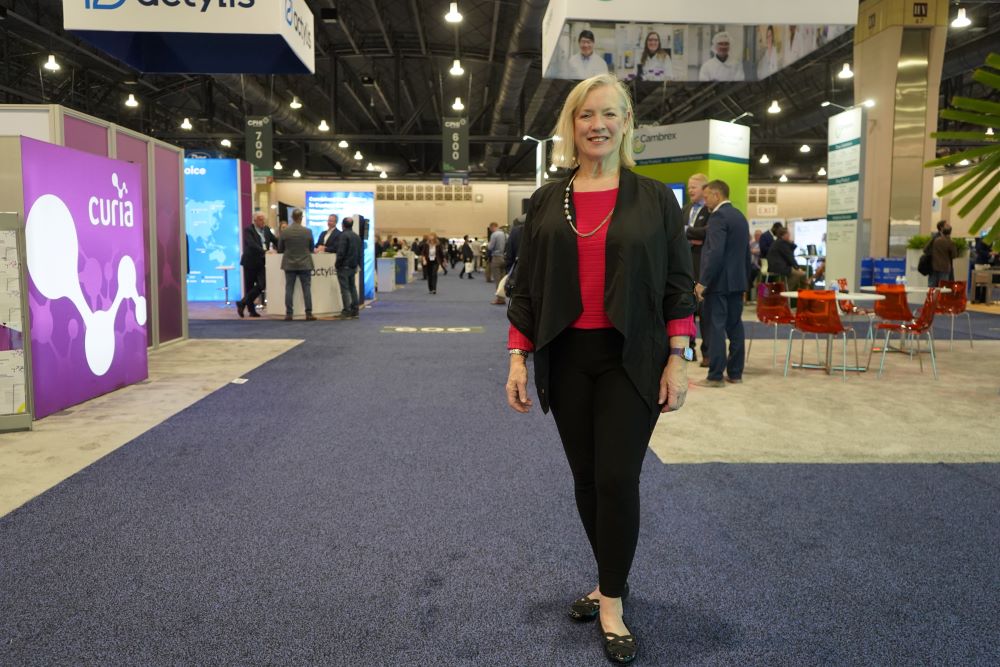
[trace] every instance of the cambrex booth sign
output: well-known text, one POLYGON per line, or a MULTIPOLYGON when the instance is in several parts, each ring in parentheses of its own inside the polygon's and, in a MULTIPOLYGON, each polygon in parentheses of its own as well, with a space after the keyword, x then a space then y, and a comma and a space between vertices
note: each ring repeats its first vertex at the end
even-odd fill
POLYGON ((305 0, 63 0, 64 27, 141 71, 154 72, 226 73, 311 73, 315 72, 314 20, 305 0))

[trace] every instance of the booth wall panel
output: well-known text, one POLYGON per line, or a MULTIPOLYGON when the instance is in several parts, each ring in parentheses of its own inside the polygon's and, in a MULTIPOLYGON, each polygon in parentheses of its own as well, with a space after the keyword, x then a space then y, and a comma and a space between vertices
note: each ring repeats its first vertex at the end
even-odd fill
POLYGON ((51 118, 51 111, 49 107, 39 108, 24 108, 20 105, 0 105, 0 135, 21 136, 52 143, 56 140, 52 135, 51 118))
MULTIPOLYGON (((143 235, 147 242, 151 235, 150 226, 149 198, 148 185, 149 181, 148 176, 149 167, 148 160, 148 143, 129 134, 119 131, 116 138, 117 154, 117 159, 131 162, 139 166, 141 172, 143 235)), ((145 290, 144 294, 149 295, 151 291, 151 263, 149 255, 149 247, 148 242, 144 246, 145 255, 144 259, 145 269, 144 282, 145 290)), ((147 335, 148 343, 151 347, 153 343, 153 327, 147 327, 147 335)), ((147 316, 151 319, 151 299, 147 299, 147 316)))
POLYGON ((183 232, 180 211, 180 158, 178 152, 159 146, 154 146, 154 162, 156 197, 156 212, 159 338, 161 343, 183 337, 183 303, 184 277, 181 273, 182 262, 181 258, 183 232))
POLYGON ((76 118, 65 114, 63 121, 64 146, 105 157, 109 157, 108 144, 108 128, 83 119, 76 118))

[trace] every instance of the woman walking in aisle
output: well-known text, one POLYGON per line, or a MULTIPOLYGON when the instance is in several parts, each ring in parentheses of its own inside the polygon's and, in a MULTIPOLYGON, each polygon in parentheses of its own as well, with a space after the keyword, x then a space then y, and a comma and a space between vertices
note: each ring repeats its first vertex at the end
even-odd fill
POLYGON ((431 294, 436 294, 438 268, 445 260, 445 251, 444 246, 439 240, 436 234, 432 233, 427 236, 427 241, 423 244, 421 254, 421 261, 424 268, 428 283, 428 289, 431 294))
POLYGON ((527 355, 534 351, 536 389, 543 412, 551 408, 574 479, 575 501, 597 564, 598 587, 570 605, 569 616, 580 621, 598 618, 605 652, 613 662, 630 663, 637 655, 638 641, 623 619, 623 606, 639 531, 639 476, 648 441, 660 413, 681 408, 687 391, 686 360, 690 357, 689 338, 695 332, 692 263, 679 205, 663 183, 632 173, 633 109, 626 89, 611 75, 599 75, 581 82, 570 93, 559 116, 556 132, 564 140, 554 145, 554 164, 573 169, 569 178, 550 182, 532 194, 527 212, 514 289, 508 310, 510 367, 506 388, 508 405, 520 413, 533 406, 527 390, 527 355))

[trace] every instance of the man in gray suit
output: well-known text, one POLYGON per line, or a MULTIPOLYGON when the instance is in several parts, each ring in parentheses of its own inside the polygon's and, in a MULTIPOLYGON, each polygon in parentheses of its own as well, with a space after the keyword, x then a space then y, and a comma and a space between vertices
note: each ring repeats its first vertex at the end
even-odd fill
POLYGON ((302 225, 303 212, 301 209, 294 209, 291 224, 281 232, 277 251, 282 254, 281 268, 285 273, 285 321, 292 321, 294 287, 296 278, 301 281, 306 313, 306 320, 310 321, 317 320, 312 314, 311 283, 311 273, 314 267, 312 256, 314 241, 311 231, 302 225))
POLYGON ((708 387, 724 387, 723 372, 730 383, 741 383, 745 358, 744 352, 745 336, 742 320, 743 294, 747 290, 750 270, 749 226, 743 214, 730 203, 728 185, 720 180, 713 180, 705 186, 705 202, 711 212, 702 253, 699 279, 695 286, 696 297, 704 300, 702 316, 708 324, 709 368, 707 379, 695 384, 708 387), (726 338, 730 341, 728 356, 726 350, 726 338))

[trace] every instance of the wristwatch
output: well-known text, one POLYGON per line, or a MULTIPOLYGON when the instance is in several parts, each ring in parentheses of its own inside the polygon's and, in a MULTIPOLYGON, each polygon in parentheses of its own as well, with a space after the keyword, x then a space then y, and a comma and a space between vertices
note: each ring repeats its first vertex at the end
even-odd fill
POLYGON ((694 351, 689 347, 684 347, 682 348, 670 348, 669 355, 674 356, 679 356, 690 362, 694 360, 694 351))

